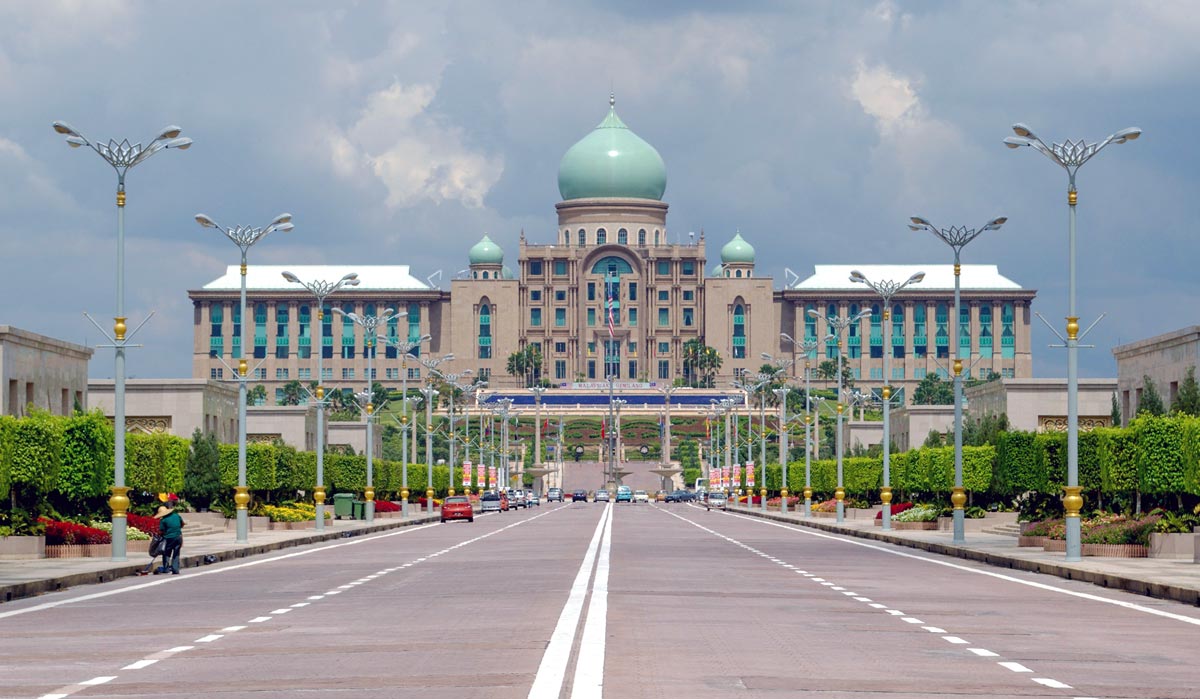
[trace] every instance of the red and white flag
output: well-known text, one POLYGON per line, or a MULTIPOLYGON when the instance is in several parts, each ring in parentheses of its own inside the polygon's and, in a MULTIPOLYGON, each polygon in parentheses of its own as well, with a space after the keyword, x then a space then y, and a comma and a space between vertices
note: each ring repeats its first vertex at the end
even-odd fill
POLYGON ((755 487, 755 466, 753 462, 748 462, 746 465, 746 479, 747 487, 751 488, 755 487))
POLYGON ((462 467, 462 484, 464 488, 469 488, 471 485, 471 475, 472 465, 469 460, 464 460, 462 467))
POLYGON ((610 338, 614 337, 615 333, 614 310, 613 308, 614 300, 612 295, 611 286, 607 290, 607 324, 610 338))

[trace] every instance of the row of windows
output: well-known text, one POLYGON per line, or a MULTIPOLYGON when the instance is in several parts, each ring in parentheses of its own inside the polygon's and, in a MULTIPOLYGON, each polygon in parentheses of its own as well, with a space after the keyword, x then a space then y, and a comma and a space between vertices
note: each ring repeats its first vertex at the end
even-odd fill
MULTIPOLYGON (((400 355, 393 343, 400 342, 400 321, 405 320, 407 342, 415 342, 420 336, 420 303, 409 303, 406 308, 407 316, 390 318, 378 342, 385 344, 385 358, 395 359, 400 355)), ((312 351, 312 318, 310 305, 301 304, 298 308, 295 353, 299 359, 310 359, 312 351)), ((273 354, 276 359, 287 359, 293 351, 289 324, 290 310, 285 304, 276 307, 275 344, 273 354)), ((266 325, 267 306, 264 302, 254 305, 255 327, 253 357, 260 359, 266 358, 268 353, 268 337, 266 325)), ((210 357, 224 356, 223 305, 212 305, 210 309, 210 357)), ((325 305, 321 327, 321 349, 323 358, 332 358, 334 353, 333 332, 334 313, 332 305, 325 305)), ((343 316, 340 357, 350 359, 355 357, 355 322, 343 316)), ((242 328, 240 322, 240 307, 235 305, 232 314, 233 325, 230 357, 241 359, 242 328)), ((377 316, 382 309, 374 303, 362 304, 362 315, 377 316)), ((341 310, 347 314, 357 312, 355 303, 342 303, 341 310)), ((368 350, 365 339, 361 354, 375 356, 374 347, 368 350)), ((415 356, 419 356, 419 346, 410 351, 415 356)), ((403 307, 399 303, 389 307, 403 307)))
MULTIPOLYGON (((644 247, 652 240, 655 246, 665 244, 666 240, 660 229, 654 229, 652 236, 644 229, 639 229, 633 238, 638 246, 644 247)), ((629 246, 631 238, 629 231, 622 227, 616 233, 615 243, 629 246)), ((602 245, 608 243, 608 231, 604 228, 600 228, 595 231, 594 239, 595 245, 602 245)), ((588 242, 588 236, 585 229, 579 229, 574 238, 580 247, 586 246, 588 242)), ((562 234, 562 244, 570 246, 572 239, 571 231, 565 228, 562 234)))
MULTIPOLYGON (((543 260, 529 260, 527 264, 528 277, 540 277, 544 275, 545 267, 543 260)), ((696 260, 682 260, 679 264, 680 275, 686 277, 695 276, 698 268, 696 260)), ((670 276, 672 261, 665 259, 655 260, 654 266, 655 274, 660 277, 670 276)), ((568 260, 558 259, 552 261, 552 276, 564 277, 568 275, 568 260)), ((623 273, 630 274, 632 270, 627 263, 614 256, 601 261, 592 267, 592 273, 603 273, 603 269, 596 270, 609 260, 620 260, 624 267, 623 273)))

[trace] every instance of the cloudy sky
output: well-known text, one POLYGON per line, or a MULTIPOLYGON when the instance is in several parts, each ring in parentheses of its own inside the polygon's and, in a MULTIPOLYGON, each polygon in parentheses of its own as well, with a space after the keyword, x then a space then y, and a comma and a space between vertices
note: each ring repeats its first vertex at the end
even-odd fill
MULTIPOLYGON (((200 210, 227 224, 263 225, 282 210, 295 214, 296 230, 268 238, 253 249, 251 263, 408 263, 418 277, 464 268, 467 248, 486 232, 513 257, 521 228, 534 243, 553 240, 559 157, 604 116, 611 86, 623 121, 657 148, 668 165, 669 230, 676 235, 705 231, 712 255, 738 229, 758 249, 759 269, 782 283, 786 267, 805 277, 820 263, 947 263, 951 250, 931 236, 908 231, 906 218, 918 213, 941 225, 978 225, 996 214, 1011 217, 1004 230, 984 235, 966 249, 963 262, 997 263, 1002 273, 1039 294, 1034 307, 1061 328, 1066 309, 1066 173, 1029 148, 1011 152, 1000 143, 1023 120, 1047 139, 1101 139, 1127 125, 1145 129, 1141 141, 1107 149, 1080 172, 1078 303, 1084 327, 1105 311, 1081 358, 1082 376, 1114 376, 1112 346, 1196 323, 1200 285, 1196 276, 1197 146, 1194 136, 1200 79, 1200 10, 1192 2, 643 2, 219 2, 176 4, 106 0, 43 0, 0 4, 0 228, 6 323, 92 346, 102 340, 81 313, 110 318, 115 308, 115 173, 92 152, 68 149, 49 124, 64 119, 92 139, 150 140, 164 124, 178 123, 197 142, 189 151, 160 153, 128 175, 127 314, 133 324, 155 311, 129 361, 129 375, 183 377, 191 372, 192 310, 186 295, 237 261, 237 249, 222 236, 191 221, 200 210)), ((1065 354, 1035 319, 1035 375, 1065 376, 1065 354)), ((92 363, 92 376, 112 376, 112 353, 101 349, 92 363)))

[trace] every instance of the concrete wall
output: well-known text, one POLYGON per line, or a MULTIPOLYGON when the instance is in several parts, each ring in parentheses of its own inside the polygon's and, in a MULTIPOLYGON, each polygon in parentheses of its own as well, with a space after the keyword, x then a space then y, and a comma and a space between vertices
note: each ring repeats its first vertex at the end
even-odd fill
POLYGON ((953 429, 953 405, 915 405, 890 411, 891 424, 890 429, 892 440, 900 452, 922 447, 931 429, 943 433, 953 429))
POLYGON ((1117 362, 1117 393, 1123 421, 1125 425, 1135 415, 1140 404, 1144 383, 1144 377, 1150 377, 1168 409, 1175 398, 1189 368, 1194 369, 1200 361, 1200 326, 1191 326, 1186 328, 1117 347, 1112 350, 1117 362))
MULTIPOLYGON (((1011 430, 1042 431, 1066 431, 1067 401, 1066 378, 1053 379, 1004 379, 966 388, 964 394, 969 414, 973 419, 988 415, 1006 414, 1011 430)), ((1079 379, 1079 424, 1082 431, 1111 424, 1111 396, 1118 386, 1115 379, 1079 379)))
POLYGON ((30 405, 58 415, 70 415, 77 403, 86 407, 88 399, 88 363, 93 354, 92 349, 7 325, 0 325, 0 414, 22 416, 26 414, 30 405))
MULTIPOLYGON (((190 439, 195 429, 216 434, 218 441, 225 443, 236 443, 238 434, 237 387, 230 384, 201 379, 128 379, 126 383, 126 432, 162 432, 190 439)), ((110 379, 89 381, 88 385, 89 409, 98 407, 111 418, 114 414, 114 382, 110 379)))
POLYGON ((252 406, 247 408, 247 441, 272 441, 276 439, 282 439, 284 443, 302 451, 315 451, 317 441, 315 408, 308 406, 252 406))
POLYGON ((882 421, 851 421, 846 424, 848 428, 847 441, 850 450, 860 447, 867 448, 882 444, 883 425, 882 421))
MULTIPOLYGON (((354 449, 355 454, 361 455, 365 454, 366 444, 366 423, 357 420, 352 422, 327 422, 327 445, 347 445, 354 449)), ((373 428, 373 457, 382 458, 382 425, 377 424, 373 428)), ((412 438, 410 434, 410 445, 412 438)))

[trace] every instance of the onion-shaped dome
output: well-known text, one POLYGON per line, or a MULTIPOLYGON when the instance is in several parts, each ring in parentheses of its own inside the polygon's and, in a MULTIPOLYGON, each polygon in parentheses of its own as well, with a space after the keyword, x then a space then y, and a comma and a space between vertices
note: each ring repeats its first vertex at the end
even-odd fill
POLYGON ((723 264, 754 264, 755 260, 755 251, 753 247, 743 239, 738 231, 733 239, 722 248, 721 253, 721 259, 723 264))
POLYGON ((469 250, 469 263, 473 265, 480 264, 502 264, 503 260, 503 250, 497 245, 485 234, 481 240, 469 250))
POLYGON ((515 279, 515 276, 512 270, 507 265, 502 267, 501 275, 502 279, 509 280, 515 279))
POLYGON ((710 277, 722 277, 724 273, 723 267, 723 263, 718 263, 712 267, 710 277))
POLYGON ((610 96, 610 112, 595 129, 572 146, 563 156, 558 173, 558 184, 563 200, 606 197, 615 198, 633 198, 661 200, 666 188, 666 171, 664 162, 656 149, 629 129, 615 113, 615 100, 610 96))

